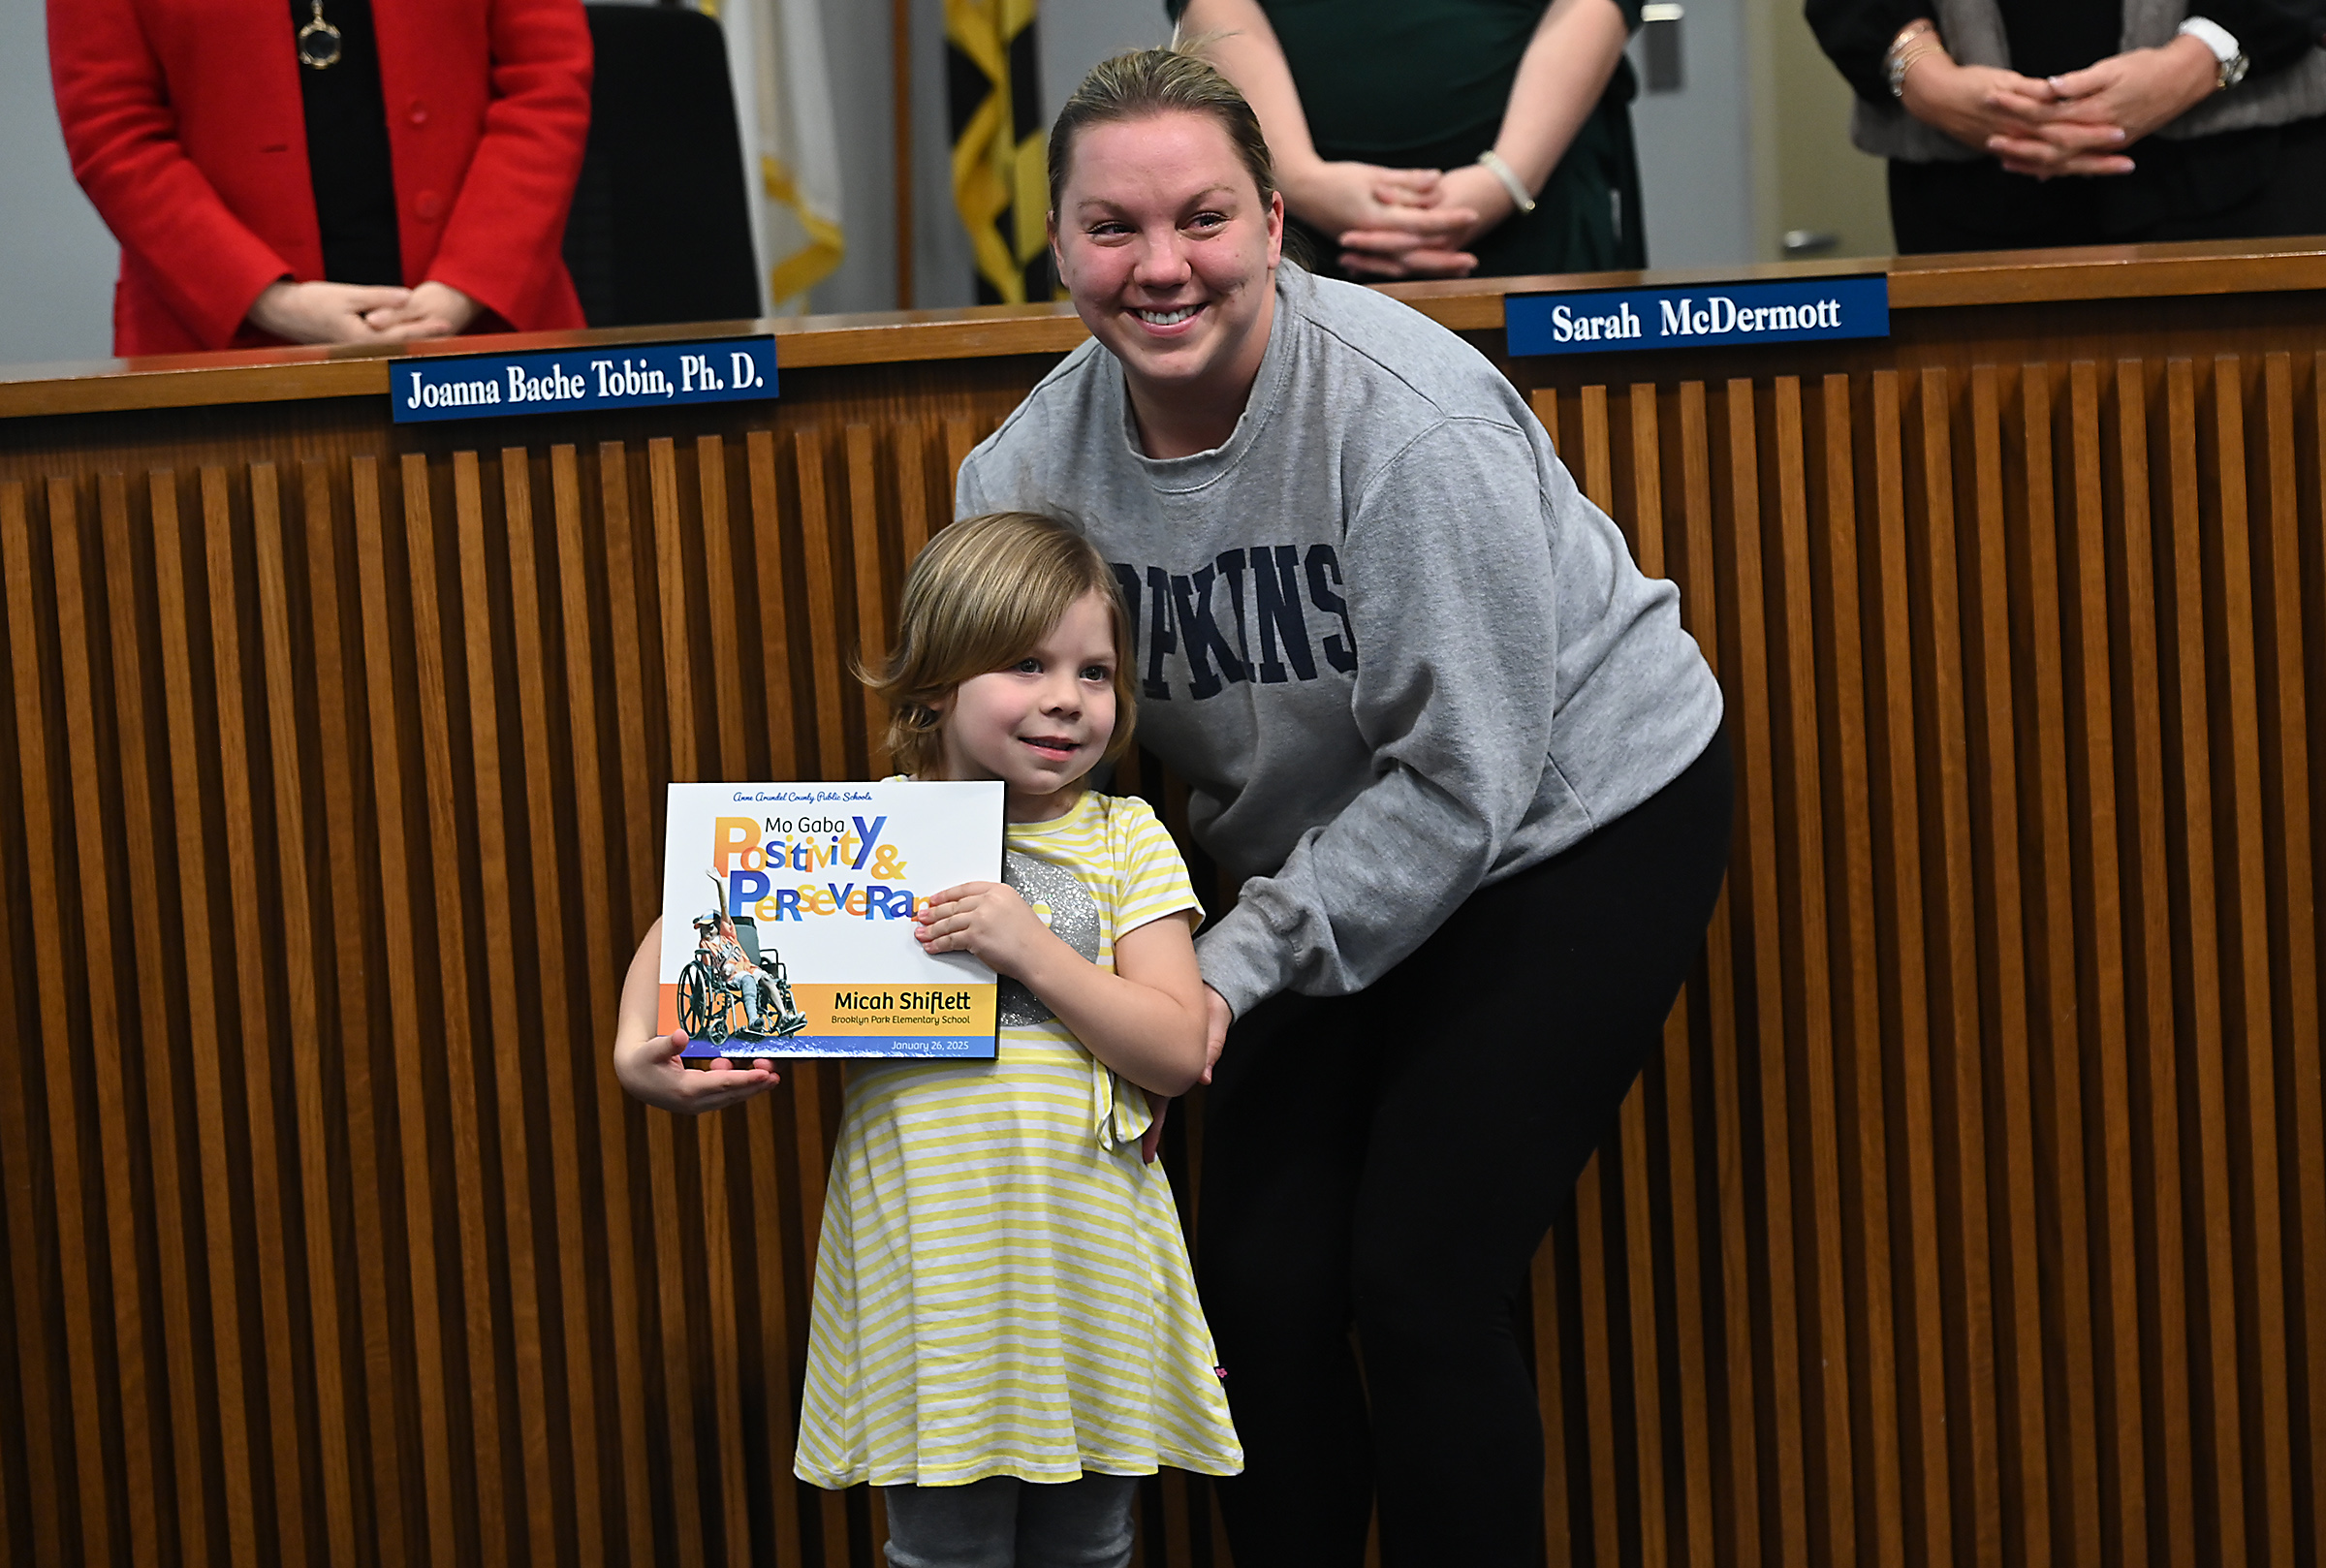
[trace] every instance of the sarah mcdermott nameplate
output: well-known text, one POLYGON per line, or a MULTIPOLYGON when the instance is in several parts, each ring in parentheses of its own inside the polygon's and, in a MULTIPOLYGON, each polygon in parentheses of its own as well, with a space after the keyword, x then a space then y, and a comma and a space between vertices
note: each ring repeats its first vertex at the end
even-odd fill
POLYGON ((392 362, 390 401, 395 423, 573 412, 775 398, 778 392, 774 338, 764 335, 671 343, 611 345, 563 350, 413 357, 392 362))
POLYGON ((1505 301, 1506 348, 1513 357, 1889 336, 1886 275, 1802 278, 1732 283, 1717 282, 1628 290, 1565 292, 1509 296, 1505 301))

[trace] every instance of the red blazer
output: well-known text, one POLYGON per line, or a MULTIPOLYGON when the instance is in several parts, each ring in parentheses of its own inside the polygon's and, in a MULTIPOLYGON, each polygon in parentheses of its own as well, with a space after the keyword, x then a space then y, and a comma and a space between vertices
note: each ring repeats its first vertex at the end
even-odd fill
MULTIPOLYGON (((320 280, 323 262, 290 12, 285 0, 47 0, 54 92, 75 174, 121 244, 113 352, 124 357, 272 343, 243 320, 258 294, 277 279, 320 280)), ((588 124, 592 47, 580 0, 387 0, 373 7, 406 284, 437 279, 469 295, 516 329, 581 328, 584 320, 559 249, 588 124)))

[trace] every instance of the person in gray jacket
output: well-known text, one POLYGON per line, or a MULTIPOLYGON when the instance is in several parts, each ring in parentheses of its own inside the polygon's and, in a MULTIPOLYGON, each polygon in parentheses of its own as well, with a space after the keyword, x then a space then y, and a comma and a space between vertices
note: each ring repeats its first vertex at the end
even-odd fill
POLYGON ((1821 46, 1856 91, 1849 131, 1859 149, 1886 158, 1893 227, 1901 253, 2298 235, 2326 231, 2326 54, 2316 47, 2326 20, 2322 0, 1806 0, 1806 16, 1821 46))
POLYGON ((1068 101, 1050 142, 1053 253, 1092 341, 1068 356, 961 467, 957 511, 1043 510, 1073 520, 1112 563, 1137 631, 1144 742, 1188 781, 1197 842, 1242 882, 1238 903, 1198 940, 1221 1053, 1208 1100, 1199 1272, 1250 1469, 1221 1490, 1239 1561, 1357 1565, 1377 1499, 1384 1561, 1539 1562, 1542 1432, 1512 1313, 1530 1257, 1646 1058, 1701 940, 1726 863, 1732 791, 1718 685, 1679 619, 1676 587, 1642 577, 1615 524, 1582 497, 1516 390, 1471 347, 1401 303, 1281 261, 1282 208, 1256 118, 1227 80, 1193 54, 1156 48, 1106 61, 1068 101))

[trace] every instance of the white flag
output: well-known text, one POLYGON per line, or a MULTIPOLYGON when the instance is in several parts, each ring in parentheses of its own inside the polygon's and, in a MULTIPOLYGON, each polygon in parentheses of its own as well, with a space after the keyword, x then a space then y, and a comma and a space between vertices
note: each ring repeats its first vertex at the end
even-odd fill
POLYGON ((749 165, 756 158, 754 225, 768 267, 769 296, 774 314, 804 313, 809 289, 836 269, 843 258, 838 141, 819 0, 698 0, 703 9, 721 16, 727 30, 749 165))

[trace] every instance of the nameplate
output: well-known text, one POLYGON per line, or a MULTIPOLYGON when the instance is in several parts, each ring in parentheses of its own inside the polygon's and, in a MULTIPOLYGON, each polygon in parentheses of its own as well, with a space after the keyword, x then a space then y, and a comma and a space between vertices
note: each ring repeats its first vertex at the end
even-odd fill
POLYGON ((1887 276, 1861 276, 1510 296, 1505 299, 1506 350, 1513 357, 1807 341, 1888 336, 1887 276))
POLYGON ((412 358, 393 361, 390 392, 393 421, 403 423, 769 399, 777 396, 777 373, 772 336, 674 343, 612 346, 556 351, 412 358))

